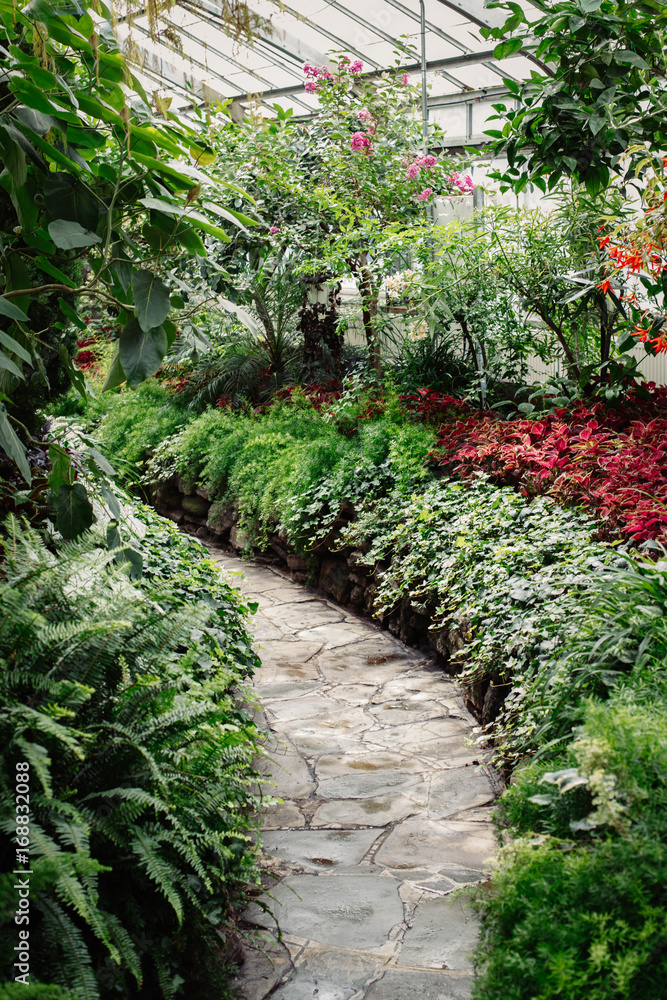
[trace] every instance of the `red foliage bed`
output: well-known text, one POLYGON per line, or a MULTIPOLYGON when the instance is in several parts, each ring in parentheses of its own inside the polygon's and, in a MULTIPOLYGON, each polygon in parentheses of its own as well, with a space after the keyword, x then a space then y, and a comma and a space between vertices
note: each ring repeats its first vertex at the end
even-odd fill
POLYGON ((472 412, 444 424, 439 428, 437 445, 429 458, 449 473, 467 476, 483 470, 497 483, 517 486, 525 495, 548 494, 559 502, 581 504, 603 522, 605 535, 630 538, 637 543, 653 540, 667 543, 667 388, 653 388, 649 399, 631 398, 619 409, 609 410, 600 402, 587 407, 582 402, 572 411, 562 410, 533 419, 503 420, 493 413, 472 412))

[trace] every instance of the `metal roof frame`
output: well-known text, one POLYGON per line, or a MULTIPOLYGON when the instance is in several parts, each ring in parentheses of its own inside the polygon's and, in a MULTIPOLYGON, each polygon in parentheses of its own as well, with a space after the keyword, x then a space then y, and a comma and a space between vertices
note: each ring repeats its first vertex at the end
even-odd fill
MULTIPOLYGON (((229 52, 231 45, 220 16, 220 4, 215 0, 176 0, 173 10, 181 13, 175 17, 170 11, 162 15, 162 21, 191 45, 180 54, 159 35, 152 37, 142 10, 133 16, 133 28, 143 36, 138 48, 142 55, 140 70, 166 90, 187 96, 187 103, 204 99, 208 92, 242 105, 248 100, 259 101, 269 109, 286 97, 298 106, 297 118, 314 114, 313 101, 304 89, 303 62, 326 63, 329 44, 372 67, 360 77, 371 81, 394 66, 383 65, 373 47, 383 43, 410 53, 410 47, 343 0, 320 0, 322 6, 313 12, 313 0, 247 0, 248 7, 260 16, 260 27, 252 46, 241 45, 229 52), (357 39, 343 37, 352 22, 360 26, 369 42, 366 47, 357 39), (319 24, 312 14, 340 14, 341 32, 324 16, 319 24), (177 24, 177 20, 200 19, 203 28, 199 38, 192 25, 177 24), (184 68, 176 65, 182 59, 192 72, 190 81, 184 68), (293 78, 294 82, 275 85, 281 78, 293 78), (299 37, 298 26, 303 24, 306 38, 299 37), (248 90, 248 81, 257 81, 256 89, 248 90)), ((455 13, 472 27, 502 25, 505 13, 484 7, 484 0, 428 0, 430 11, 425 23, 432 48, 454 49, 458 54, 426 59, 426 70, 452 86, 452 91, 441 95, 447 104, 465 100, 465 95, 474 89, 457 76, 456 68, 483 66, 489 90, 497 88, 489 78, 521 80, 526 77, 526 58, 548 75, 550 70, 523 49, 500 64, 481 40, 479 50, 454 35, 461 23, 452 23, 451 13, 439 24, 438 9, 455 13), (506 67, 508 59, 519 60, 516 76, 511 74, 506 67)), ((418 25, 420 21, 419 0, 378 0, 379 4, 418 25)), ((397 70, 413 75, 421 71, 422 62, 406 60, 397 70)), ((429 98, 429 106, 437 105, 437 98, 429 98)))

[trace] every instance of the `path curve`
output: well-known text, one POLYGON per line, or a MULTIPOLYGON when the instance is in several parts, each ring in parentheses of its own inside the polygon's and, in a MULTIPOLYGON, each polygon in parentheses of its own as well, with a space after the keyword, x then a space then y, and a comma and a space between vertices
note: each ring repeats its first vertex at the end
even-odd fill
POLYGON ((243 914, 246 925, 262 929, 263 949, 247 948, 237 987, 244 1000, 421 1000, 467 1000, 472 982, 470 957, 477 931, 469 903, 457 889, 482 880, 495 846, 488 809, 496 791, 492 774, 480 765, 479 752, 465 743, 475 722, 464 707, 454 682, 430 661, 361 618, 265 567, 249 566, 226 554, 216 557, 249 600, 260 604, 253 628, 262 663, 254 683, 270 733, 269 758, 259 768, 274 779, 284 804, 265 809, 263 838, 269 895, 264 900, 280 921, 283 943, 278 943, 274 921, 255 903, 243 914))

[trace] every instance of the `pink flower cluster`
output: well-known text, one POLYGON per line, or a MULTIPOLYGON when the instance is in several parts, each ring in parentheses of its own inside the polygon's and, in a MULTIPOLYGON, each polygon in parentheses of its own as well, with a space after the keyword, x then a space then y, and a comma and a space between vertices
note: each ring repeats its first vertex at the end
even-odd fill
POLYGON ((358 119, 361 121, 366 122, 369 135, 373 136, 376 132, 377 122, 372 115, 367 109, 363 109, 358 112, 358 119))
POLYGON ((433 189, 429 188, 425 188, 422 192, 417 195, 417 200, 424 202, 430 199, 433 195, 433 189))
POLYGON ((362 132, 356 132, 352 134, 350 145, 350 148, 355 151, 364 151, 371 152, 372 148, 372 142, 371 137, 362 132))
POLYGON ((421 169, 429 170, 436 166, 437 160, 435 156, 429 155, 420 155, 412 163, 407 166, 406 173, 407 178, 411 180, 419 176, 421 169))
POLYGON ((456 188, 461 194, 470 194, 476 187, 471 177, 468 173, 463 176, 458 172, 454 172, 454 173, 447 175, 446 179, 449 183, 451 188, 456 188))
POLYGON ((307 93, 319 92, 320 88, 320 84, 322 80, 329 80, 333 78, 332 74, 326 67, 318 68, 312 66, 306 63, 303 69, 304 73, 309 79, 304 86, 307 93))
MULTIPOLYGON (((333 75, 326 67, 318 68, 306 63, 303 68, 304 73, 308 79, 305 85, 306 92, 311 93, 318 92, 321 88, 321 82, 324 80, 329 80, 333 79, 333 75)), ((343 57, 340 61, 340 72, 346 71, 355 77, 363 72, 363 63, 359 60, 352 61, 347 57, 343 57)))

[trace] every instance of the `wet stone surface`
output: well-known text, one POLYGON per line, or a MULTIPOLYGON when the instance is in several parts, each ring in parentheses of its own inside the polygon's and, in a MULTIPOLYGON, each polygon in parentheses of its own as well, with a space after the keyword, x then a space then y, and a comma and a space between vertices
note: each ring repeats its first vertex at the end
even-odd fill
POLYGON ((245 565, 226 554, 215 554, 240 590, 260 606, 252 627, 262 664, 253 683, 270 735, 258 770, 275 784, 264 791, 279 800, 263 810, 265 895, 242 915, 250 935, 236 985, 242 1000, 372 1000, 468 1000, 471 989, 471 957, 478 932, 466 888, 484 880, 495 847, 488 810, 498 785, 475 747, 466 742, 474 722, 464 708, 454 682, 423 657, 372 625, 269 569, 245 565))

